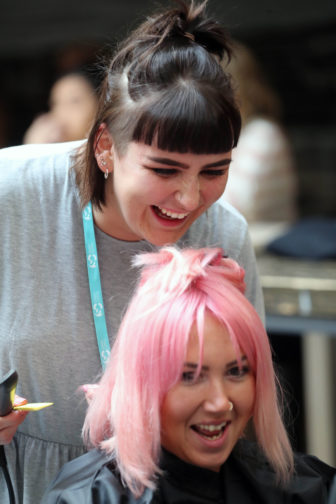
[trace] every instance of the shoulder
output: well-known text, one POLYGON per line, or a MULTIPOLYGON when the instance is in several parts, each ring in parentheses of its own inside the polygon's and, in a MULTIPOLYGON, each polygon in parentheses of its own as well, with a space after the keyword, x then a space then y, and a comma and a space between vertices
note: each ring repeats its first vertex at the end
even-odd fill
POLYGON ((69 167, 76 152, 84 142, 80 141, 78 142, 72 142, 53 144, 32 144, 0 149, 0 174, 1 180, 16 181, 16 184, 29 175, 34 177, 38 173, 42 174, 44 172, 48 174, 51 167, 57 168, 58 167, 67 168, 69 167))
MULTIPOLYGON (((0 150, 0 196, 2 203, 8 206, 8 208, 20 208, 20 201, 26 206, 40 201, 45 194, 49 198, 54 195, 57 199, 57 187, 62 188, 66 180, 70 180, 68 176, 69 170, 77 150, 82 144, 82 142, 67 142, 69 143, 34 145, 25 145, 3 149, 0 150)), ((74 185, 71 181, 70 185, 74 185)))
POLYGON ((247 232, 248 224, 246 218, 233 206, 229 202, 224 199, 222 195, 216 203, 209 209, 211 214, 216 220, 216 221, 228 223, 228 225, 244 232, 247 232))
POLYGON ((313 456, 295 453, 295 472, 288 484, 281 486, 277 485, 275 475, 267 460, 261 452, 257 444, 242 440, 238 444, 232 457, 234 462, 239 468, 240 473, 256 488, 264 495, 270 495, 270 502, 277 503, 284 502, 291 504, 297 502, 304 504, 313 504, 325 502, 333 479, 336 473, 336 469, 326 464, 317 458, 313 456))
POLYGON ((330 466, 314 456, 310 455, 296 453, 294 458, 295 464, 295 472, 288 486, 287 493, 293 500, 291 502, 297 502, 293 499, 300 496, 303 504, 313 504, 327 502, 327 498, 330 490, 333 479, 336 475, 336 469, 330 466))
POLYGON ((221 199, 210 207, 205 214, 202 214, 193 224, 189 230, 177 244, 182 247, 192 247, 196 248, 207 247, 221 247, 226 255, 238 262, 245 271, 245 276, 246 288, 245 295, 254 306, 262 320, 265 318, 263 297, 258 274, 255 255, 250 236, 246 219, 234 208, 227 202, 221 199))
POLYGON ((244 216, 234 207, 230 203, 226 201, 221 197, 216 203, 212 205, 208 211, 212 214, 221 218, 226 219, 232 224, 239 228, 247 229, 247 222, 244 216))
POLYGON ((298 453, 295 453, 294 459, 295 461, 295 473, 294 477, 311 477, 320 480, 329 486, 331 482, 336 475, 336 468, 329 465, 322 461, 318 458, 316 456, 298 453))
POLYGON ((58 143, 48 144, 30 144, 8 147, 0 149, 0 161, 2 162, 5 160, 24 161, 41 158, 64 153, 70 152, 83 144, 83 141, 75 141, 73 142, 58 143))
POLYGON ((182 240, 183 242, 187 242, 187 245, 203 247, 208 246, 221 246, 229 256, 237 260, 244 242, 248 233, 248 228, 246 220, 237 210, 224 200, 222 199, 215 203, 203 214, 194 222, 190 229, 182 240))
POLYGON ((118 476, 114 459, 108 456, 103 452, 99 450, 93 450, 65 464, 55 479, 48 488, 42 500, 41 504, 104 504, 108 502, 112 504, 147 504, 151 501, 153 494, 152 490, 146 489, 143 495, 137 499, 133 496, 127 487, 123 486, 118 476))
POLYGON ((42 500, 42 504, 49 504, 59 502, 70 504, 74 504, 80 502, 84 504, 94 502, 104 502, 99 500, 95 501, 92 500, 92 489, 95 487, 97 480, 101 479, 103 472, 107 477, 109 483, 113 489, 117 489, 121 486, 114 474, 108 467, 111 462, 104 453, 98 450, 93 450, 65 464, 47 490, 42 500))

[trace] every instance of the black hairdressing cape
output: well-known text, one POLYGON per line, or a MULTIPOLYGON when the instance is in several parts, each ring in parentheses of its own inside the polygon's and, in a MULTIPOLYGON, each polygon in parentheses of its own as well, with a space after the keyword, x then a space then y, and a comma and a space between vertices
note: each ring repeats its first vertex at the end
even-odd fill
POLYGON ((219 473, 193 466, 184 462, 164 450, 160 464, 165 474, 159 478, 156 492, 148 489, 137 499, 121 483, 114 462, 110 460, 101 452, 94 450, 66 464, 49 488, 41 504, 159 504, 163 503, 174 504, 322 504, 327 503, 329 490, 333 478, 336 474, 336 470, 315 457, 304 455, 295 455, 296 472, 289 485, 283 489, 274 483, 274 474, 255 444, 245 441, 240 441, 229 458, 223 465, 219 473))

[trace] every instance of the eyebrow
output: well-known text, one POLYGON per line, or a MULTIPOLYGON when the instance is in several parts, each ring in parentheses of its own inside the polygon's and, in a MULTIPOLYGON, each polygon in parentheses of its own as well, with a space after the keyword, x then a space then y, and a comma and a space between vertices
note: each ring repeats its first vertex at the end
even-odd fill
MULTIPOLYGON (((170 166, 179 167, 184 169, 188 169, 189 165, 177 161, 169 158, 163 158, 157 157, 147 156, 148 159, 157 163, 166 165, 170 166)), ((207 164, 202 167, 203 169, 206 168, 214 168, 220 166, 225 166, 231 163, 231 158, 226 158, 216 162, 207 164)))
MULTIPOLYGON (((185 362, 183 366, 190 369, 194 369, 193 370, 198 368, 198 364, 189 362, 185 362)), ((238 360, 234 360, 226 364, 225 368, 228 369, 234 366, 238 366, 238 360)), ((241 362, 247 362, 247 358, 245 355, 241 357, 241 362)), ((201 369, 207 371, 209 370, 209 366, 204 366, 202 365, 201 369)))

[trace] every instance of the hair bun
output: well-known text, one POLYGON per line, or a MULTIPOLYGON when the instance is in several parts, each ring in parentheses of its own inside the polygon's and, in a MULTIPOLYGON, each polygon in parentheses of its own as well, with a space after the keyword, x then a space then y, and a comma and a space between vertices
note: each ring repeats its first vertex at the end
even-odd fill
POLYGON ((197 43, 210 53, 215 55, 222 59, 225 53, 230 60, 231 56, 231 40, 225 29, 215 20, 207 16, 205 11, 207 0, 197 5, 193 0, 189 3, 181 0, 177 0, 179 5, 173 9, 161 10, 156 14, 150 16, 135 30, 130 35, 121 46, 117 56, 113 62, 113 67, 116 68, 124 67, 132 63, 151 56, 161 45, 174 44, 178 39, 181 44, 184 38, 187 45, 189 41, 197 43))
POLYGON ((227 257, 223 257, 224 251, 220 248, 182 249, 181 250, 176 247, 163 247, 158 252, 139 254, 133 260, 133 265, 142 267, 140 282, 143 289, 148 279, 149 281, 150 289, 154 289, 159 293, 178 296, 197 282, 211 275, 216 275, 218 282, 223 281, 228 282, 243 293, 245 292, 244 271, 237 262, 227 257))
POLYGON ((192 0, 189 5, 182 1, 179 3, 181 7, 178 24, 183 33, 184 36, 194 41, 203 47, 209 52, 216 55, 222 59, 225 52, 229 60, 231 56, 231 40, 225 29, 215 20, 207 16, 206 11, 207 0, 206 0, 197 6, 192 0))

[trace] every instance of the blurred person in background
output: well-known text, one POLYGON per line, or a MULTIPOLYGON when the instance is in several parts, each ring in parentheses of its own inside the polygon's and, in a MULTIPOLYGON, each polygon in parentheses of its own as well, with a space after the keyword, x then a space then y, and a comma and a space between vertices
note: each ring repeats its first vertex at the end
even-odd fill
POLYGON ((251 50, 239 42, 235 41, 233 55, 230 62, 225 66, 225 70, 231 75, 242 117, 242 131, 237 147, 233 152, 232 158, 233 162, 231 167, 226 189, 221 199, 227 201, 240 211, 249 222, 276 221, 292 222, 297 216, 296 199, 296 183, 295 164, 289 141, 285 132, 281 125, 281 106, 279 98, 269 84, 261 67, 251 50))
POLYGON ((49 103, 49 111, 38 116, 32 123, 26 132, 23 139, 24 144, 66 142, 84 139, 87 135, 91 126, 96 112, 98 101, 97 93, 94 82, 89 73, 82 71, 72 71, 59 77, 53 85, 50 92, 49 103))

